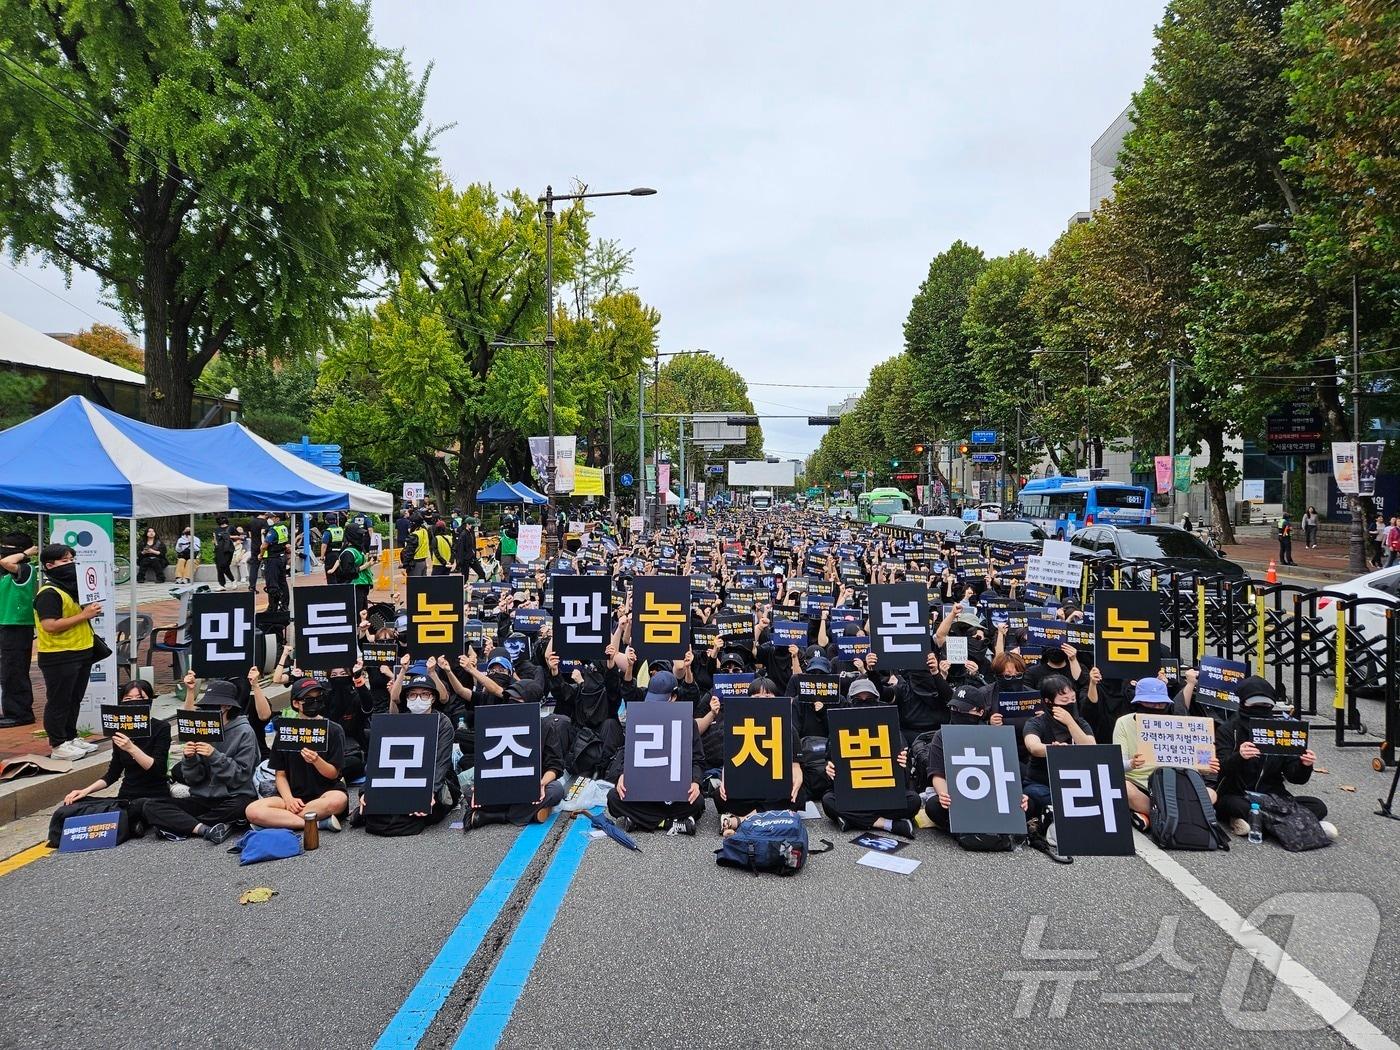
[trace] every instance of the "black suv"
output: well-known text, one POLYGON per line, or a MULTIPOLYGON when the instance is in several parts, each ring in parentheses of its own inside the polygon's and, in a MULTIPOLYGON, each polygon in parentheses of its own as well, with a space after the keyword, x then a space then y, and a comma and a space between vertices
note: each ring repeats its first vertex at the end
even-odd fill
POLYGON ((1151 561, 1171 570, 1239 578, 1247 575, 1244 569, 1236 563, 1220 557, 1204 543, 1183 529, 1167 525, 1093 525, 1076 532, 1070 541, 1073 548, 1087 557, 1113 557, 1126 560, 1138 559, 1151 561))

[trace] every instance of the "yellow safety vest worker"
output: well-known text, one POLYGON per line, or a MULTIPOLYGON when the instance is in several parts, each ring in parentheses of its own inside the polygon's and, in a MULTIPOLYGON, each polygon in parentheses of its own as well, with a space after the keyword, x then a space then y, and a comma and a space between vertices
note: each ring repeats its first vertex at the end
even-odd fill
MULTIPOLYGON (((50 653, 84 651, 92 648, 94 636, 90 619, 80 622, 63 631, 54 633, 44 630, 36 611, 35 621, 39 653, 50 653)), ((82 608, 70 594, 61 588, 49 585, 39 588, 38 594, 50 589, 59 595, 62 603, 60 618, 69 618, 81 612, 82 608)))

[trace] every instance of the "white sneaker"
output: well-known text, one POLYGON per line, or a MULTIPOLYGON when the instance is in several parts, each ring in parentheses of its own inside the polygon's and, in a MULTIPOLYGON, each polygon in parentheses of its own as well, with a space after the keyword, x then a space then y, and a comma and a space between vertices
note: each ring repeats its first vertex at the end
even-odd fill
POLYGON ((80 738, 74 738, 66 743, 78 749, 85 754, 90 754, 99 751, 98 747, 80 738))
POLYGON ((1336 825, 1329 821, 1324 820, 1320 822, 1321 828, 1331 840, 1337 840, 1339 836, 1339 830, 1336 825))
POLYGON ((1235 835, 1239 837, 1247 837, 1250 832, 1250 825, 1244 818, 1234 818, 1229 825, 1230 831, 1235 835))
POLYGON ((86 752, 79 748, 72 746, 71 742, 65 742, 52 750, 50 758, 54 760, 71 761, 75 761, 86 757, 86 752))

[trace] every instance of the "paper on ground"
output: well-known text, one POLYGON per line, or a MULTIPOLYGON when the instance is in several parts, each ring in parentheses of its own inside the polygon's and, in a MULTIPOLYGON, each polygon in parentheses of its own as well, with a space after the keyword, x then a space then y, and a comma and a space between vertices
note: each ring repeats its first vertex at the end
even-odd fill
POLYGON ((903 874, 910 874, 920 865, 921 861, 897 856, 884 854, 874 851, 868 851, 858 860, 857 864, 903 874))

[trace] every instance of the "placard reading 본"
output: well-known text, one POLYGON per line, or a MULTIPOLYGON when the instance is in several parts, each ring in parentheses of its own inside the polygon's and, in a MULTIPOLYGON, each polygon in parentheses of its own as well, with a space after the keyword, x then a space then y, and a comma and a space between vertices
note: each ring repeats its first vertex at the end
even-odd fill
POLYGON ((1209 718, 1136 713, 1134 717, 1137 727, 1139 742, 1139 753, 1150 762, 1160 766, 1183 768, 1208 769, 1215 754, 1214 721, 1209 718))

